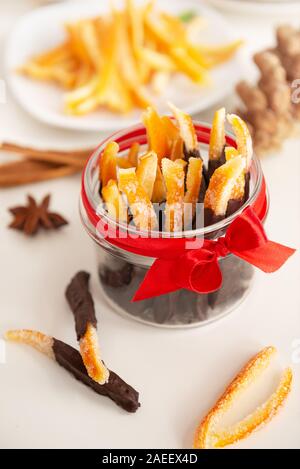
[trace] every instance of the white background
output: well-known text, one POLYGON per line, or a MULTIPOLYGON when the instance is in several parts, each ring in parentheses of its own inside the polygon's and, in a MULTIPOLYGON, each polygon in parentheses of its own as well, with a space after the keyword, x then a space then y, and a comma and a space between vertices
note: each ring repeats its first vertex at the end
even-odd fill
MULTIPOLYGON (((72 275, 80 268, 92 272, 91 285, 96 304, 103 355, 107 365, 139 390, 142 406, 134 416, 124 412, 107 399, 97 395, 76 381, 58 366, 28 347, 11 344, 6 345, 6 363, 0 365, 0 448, 29 447, 183 448, 191 447, 195 427, 226 385, 248 358, 262 347, 271 344, 278 348, 282 363, 292 363, 293 341, 300 338, 299 252, 278 272, 269 276, 258 272, 254 289, 244 304, 226 319, 207 328, 175 331, 148 327, 119 317, 102 300, 97 285, 95 253, 94 246, 81 227, 78 214, 79 175, 60 180, 0 191, 0 335, 10 328, 29 328, 38 329, 76 346, 72 316, 64 298, 64 289, 72 275), (28 192, 39 198, 50 192, 53 196, 52 208, 64 214, 71 224, 59 232, 40 234, 32 240, 6 228, 11 219, 6 208, 23 203, 28 192)), ((271 197, 271 206, 266 228, 271 239, 299 248, 300 223, 299 218, 300 196, 299 184, 300 166, 299 154, 300 140, 295 138, 288 141, 283 151, 262 161, 271 197)), ((16 105, 8 91, 6 104, 0 104, 0 138, 53 147, 80 146, 97 143, 103 135, 73 133, 50 129, 32 120, 16 105)), ((294 377, 293 390, 284 409, 270 424, 235 447, 252 448, 300 448, 300 364, 293 363, 294 377)), ((271 18, 227 16, 239 35, 247 39, 248 60, 245 66, 245 76, 252 78, 256 72, 249 59, 251 52, 272 44, 272 35, 271 18)), ((5 35, 13 24, 17 16, 37 2, 20 0, 7 2, 0 1, 0 40, 2 49, 5 35)), ((235 106, 230 97, 227 104, 229 110, 235 106)), ((253 396, 250 404, 253 409, 257 403, 253 396)), ((212 118, 209 112, 198 117, 212 118)), ((269 388, 263 384, 264 392, 269 388)))

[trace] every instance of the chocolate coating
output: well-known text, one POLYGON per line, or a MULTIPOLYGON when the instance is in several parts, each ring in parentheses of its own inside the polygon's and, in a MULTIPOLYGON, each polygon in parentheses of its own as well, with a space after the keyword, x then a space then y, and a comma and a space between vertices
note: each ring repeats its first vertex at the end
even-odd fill
POLYGON ((68 344, 54 338, 53 341, 53 350, 57 363, 68 371, 78 380, 95 391, 96 393, 107 397, 114 401, 119 406, 128 412, 135 412, 140 405, 139 402, 139 393, 133 388, 125 382, 116 374, 111 370, 108 383, 101 385, 96 382, 89 377, 79 352, 68 344))
POLYGON ((203 165, 202 178, 199 193, 198 202, 203 203, 204 201, 205 195, 207 188, 207 182, 206 184, 207 176, 207 172, 203 165))
POLYGON ((97 326, 97 321, 95 313, 94 304, 93 299, 89 291, 89 282, 90 274, 80 270, 73 278, 67 288, 65 294, 70 307, 74 315, 77 340, 80 340, 85 334, 89 322, 95 327, 97 326))
POLYGON ((204 211, 204 226, 208 226, 217 223, 225 218, 225 215, 216 215, 213 210, 209 208, 205 208, 204 211))
POLYGON ((226 163, 225 152, 225 147, 224 145, 220 158, 216 159, 210 159, 208 163, 208 168, 207 175, 208 181, 209 181, 215 170, 219 168, 221 166, 226 163))
MULTIPOLYGON (((206 168, 203 163, 202 172, 202 179, 200 188, 198 201, 203 203, 205 195, 205 194, 207 187, 208 175, 207 168, 206 168)), ((203 161, 200 153, 199 149, 187 150, 185 144, 183 148, 183 149, 185 160, 188 161, 190 157, 199 158, 203 161)))
POLYGON ((187 160, 191 157, 197 158, 201 158, 201 155, 199 149, 196 148, 191 150, 187 150, 186 146, 184 143, 183 150, 185 160, 189 161, 187 160))
POLYGON ((227 217, 235 213, 244 203, 244 198, 242 199, 230 199, 228 202, 226 214, 226 218, 227 217))

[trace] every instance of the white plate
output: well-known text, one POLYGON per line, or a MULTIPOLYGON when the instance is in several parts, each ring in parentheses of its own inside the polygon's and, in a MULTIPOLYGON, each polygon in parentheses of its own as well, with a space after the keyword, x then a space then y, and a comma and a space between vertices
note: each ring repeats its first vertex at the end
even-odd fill
MULTIPOLYGON (((16 74, 14 70, 32 56, 50 48, 61 42, 64 37, 63 23, 108 11, 109 1, 91 2, 56 4, 40 8, 22 17, 17 23, 8 40, 5 57, 7 80, 16 99, 25 110, 37 119, 53 126, 86 131, 113 131, 129 126, 139 121, 141 112, 139 109, 126 116, 121 116, 102 109, 83 117, 68 116, 63 114, 63 91, 52 85, 39 82, 16 74)), ((214 84, 209 88, 200 87, 181 75, 176 75, 165 93, 155 102, 160 112, 165 112, 167 108, 165 103, 168 99, 187 112, 194 114, 211 106, 229 94, 241 76, 241 50, 232 60, 214 69, 211 73, 214 84)), ((199 35, 199 39, 207 43, 217 43, 228 42, 234 39, 229 27, 220 15, 203 6, 196 0, 180 0, 174 1, 160 0, 159 5, 160 9, 176 14, 188 10, 192 10, 206 17, 206 25, 199 35)))
POLYGON ((283 19, 288 17, 292 17, 296 14, 300 14, 300 4, 299 0, 205 0, 206 3, 226 12, 237 14, 265 15, 269 17, 275 17, 283 19))

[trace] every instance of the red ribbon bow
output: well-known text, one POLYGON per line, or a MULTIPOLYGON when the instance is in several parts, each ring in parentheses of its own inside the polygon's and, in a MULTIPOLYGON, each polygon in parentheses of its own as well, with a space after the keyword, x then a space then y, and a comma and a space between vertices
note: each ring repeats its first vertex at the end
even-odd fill
POLYGON ((217 240, 203 240, 203 248, 185 250, 179 255, 168 250, 160 257, 155 260, 135 294, 133 301, 137 301, 164 294, 183 288, 202 294, 210 293, 220 288, 222 284, 222 274, 218 262, 219 257, 224 257, 230 253, 235 255, 265 272, 270 273, 279 269, 295 250, 269 240, 266 235, 262 223, 251 207, 247 207, 230 225, 225 235, 217 240))

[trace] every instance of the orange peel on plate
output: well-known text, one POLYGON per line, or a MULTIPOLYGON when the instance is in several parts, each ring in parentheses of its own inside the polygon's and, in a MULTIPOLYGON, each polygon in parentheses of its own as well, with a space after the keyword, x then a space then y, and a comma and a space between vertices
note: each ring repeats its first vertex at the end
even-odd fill
POLYGON ((199 53, 203 55, 206 61, 207 69, 213 67, 230 59, 237 50, 244 44, 244 40, 236 40, 232 42, 224 45, 214 45, 216 46, 203 45, 203 44, 195 46, 195 48, 199 53))
POLYGON ((264 404, 256 409, 248 416, 236 424, 221 430, 217 431, 216 427, 222 417, 227 410, 231 409, 235 401, 263 372, 269 365, 276 352, 275 348, 271 346, 265 348, 249 360, 229 385, 223 394, 202 421, 196 431, 194 441, 194 448, 199 449, 220 448, 236 442, 247 437, 254 431, 270 420, 278 411, 285 401, 291 389, 292 377, 292 372, 290 368, 285 369, 283 373, 279 384, 276 390, 264 404))

